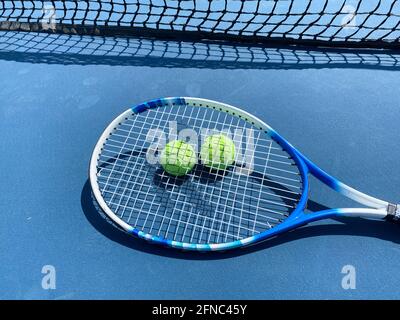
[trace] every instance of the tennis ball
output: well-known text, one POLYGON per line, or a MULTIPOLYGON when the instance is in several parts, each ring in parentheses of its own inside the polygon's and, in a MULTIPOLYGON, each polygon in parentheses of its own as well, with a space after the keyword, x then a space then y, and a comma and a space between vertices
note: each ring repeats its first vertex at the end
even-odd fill
POLYGON ((181 140, 175 140, 168 143, 162 151, 160 157, 160 162, 164 170, 168 173, 175 176, 182 176, 188 173, 194 167, 197 162, 197 157, 194 148, 189 144, 181 140))
POLYGON ((235 147, 234 142, 230 138, 225 135, 221 134, 216 134, 207 137, 202 145, 200 155, 202 163, 206 166, 218 170, 224 170, 234 162, 235 156, 235 147))

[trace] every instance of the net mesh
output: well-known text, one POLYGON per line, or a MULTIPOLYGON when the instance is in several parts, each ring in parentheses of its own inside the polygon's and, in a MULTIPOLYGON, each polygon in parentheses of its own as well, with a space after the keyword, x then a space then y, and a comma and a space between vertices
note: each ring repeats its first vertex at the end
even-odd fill
POLYGON ((304 44, 332 46, 395 47, 399 45, 400 3, 395 0, 220 0, 93 0, 80 1, 76 0, 56 1, 12 1, 0 1, 0 25, 2 29, 109 35, 137 35, 158 37, 207 39, 236 41, 300 43, 304 44))

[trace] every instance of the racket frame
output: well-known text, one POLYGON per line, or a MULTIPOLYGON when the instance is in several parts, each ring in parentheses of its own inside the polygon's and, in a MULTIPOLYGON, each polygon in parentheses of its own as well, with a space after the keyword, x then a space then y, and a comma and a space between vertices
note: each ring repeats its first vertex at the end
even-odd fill
POLYGON ((185 250, 204 251, 218 251, 232 249, 249 245, 265 240, 279 234, 318 220, 344 216, 383 219, 388 217, 388 208, 393 205, 363 193, 341 182, 325 172, 308 159, 266 123, 242 109, 223 103, 207 99, 188 97, 169 97, 149 101, 128 109, 113 120, 104 131, 96 144, 91 157, 89 171, 89 178, 93 194, 100 207, 111 220, 128 233, 147 241, 161 245, 185 250), (289 217, 279 224, 258 234, 242 239, 224 243, 212 243, 208 244, 188 243, 166 239, 162 237, 149 234, 135 228, 124 221, 113 212, 102 197, 97 180, 97 165, 102 149, 108 138, 125 119, 137 114, 156 108, 170 107, 186 104, 195 107, 206 107, 229 113, 246 121, 265 133, 276 142, 290 155, 297 166, 302 180, 302 194, 296 207, 289 217), (311 174, 323 183, 339 193, 369 208, 338 208, 309 213, 304 212, 307 203, 309 190, 309 174, 311 174))

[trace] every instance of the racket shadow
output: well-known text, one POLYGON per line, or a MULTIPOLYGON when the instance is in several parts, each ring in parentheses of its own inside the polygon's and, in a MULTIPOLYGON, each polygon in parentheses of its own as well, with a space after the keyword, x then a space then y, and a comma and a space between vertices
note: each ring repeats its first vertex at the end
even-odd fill
MULTIPOLYGON (((151 254, 178 259, 195 260, 215 260, 232 258, 284 244, 288 242, 306 238, 310 238, 333 235, 354 236, 364 236, 373 237, 397 243, 400 243, 399 227, 395 224, 383 223, 379 221, 368 220, 357 218, 335 219, 334 223, 326 224, 316 224, 303 227, 270 239, 255 245, 225 252, 204 253, 204 252, 181 251, 169 248, 165 248, 151 244, 139 239, 135 239, 112 223, 108 217, 103 213, 93 197, 89 180, 87 180, 82 188, 81 197, 81 206, 84 214, 89 223, 100 233, 112 241, 131 249, 151 254)), ((309 200, 307 208, 311 211, 316 211, 327 209, 327 207, 319 203, 309 200)))

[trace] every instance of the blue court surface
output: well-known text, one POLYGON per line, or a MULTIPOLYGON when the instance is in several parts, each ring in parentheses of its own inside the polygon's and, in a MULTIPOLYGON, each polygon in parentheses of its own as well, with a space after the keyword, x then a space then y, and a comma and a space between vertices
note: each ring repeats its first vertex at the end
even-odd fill
MULTIPOLYGON (((334 176, 364 192, 395 203, 400 202, 400 99, 400 55, 378 51, 349 51, 258 47, 126 39, 63 36, 12 32, 1 32, 0 37, 0 195, 0 247, 0 298, 5 299, 272 299, 375 299, 400 297, 400 226, 389 223, 354 219, 320 221, 249 248, 222 253, 190 253, 161 248, 130 237, 106 221, 93 201, 88 180, 88 167, 91 154, 99 136, 112 119, 128 108, 147 100, 169 96, 195 96, 226 102, 252 113, 273 127, 313 161, 334 176), (55 268, 57 288, 45 290, 42 286, 45 268, 55 268), (354 288, 346 289, 344 269, 355 271, 354 288)), ((310 198, 318 204, 333 207, 355 205, 312 179, 310 198)))

